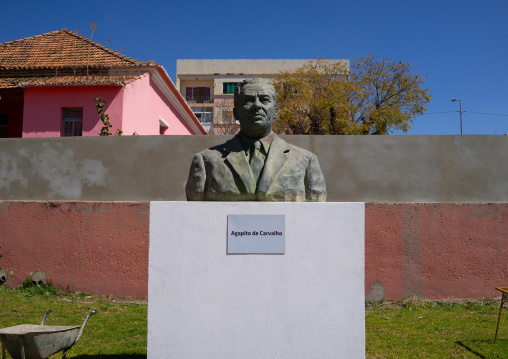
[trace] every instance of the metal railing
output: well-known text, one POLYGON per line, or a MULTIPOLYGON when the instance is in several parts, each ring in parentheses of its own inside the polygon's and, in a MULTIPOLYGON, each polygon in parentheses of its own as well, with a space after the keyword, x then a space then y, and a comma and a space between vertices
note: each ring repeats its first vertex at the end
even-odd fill
POLYGON ((189 103, 212 103, 214 102, 213 97, 214 96, 186 96, 186 101, 189 103))

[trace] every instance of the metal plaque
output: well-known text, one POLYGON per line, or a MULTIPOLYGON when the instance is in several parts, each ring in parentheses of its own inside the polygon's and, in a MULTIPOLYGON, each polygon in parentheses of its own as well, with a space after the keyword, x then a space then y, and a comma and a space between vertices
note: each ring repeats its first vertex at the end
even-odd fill
POLYGON ((227 238, 227 254, 285 254, 285 215, 228 215, 227 238))

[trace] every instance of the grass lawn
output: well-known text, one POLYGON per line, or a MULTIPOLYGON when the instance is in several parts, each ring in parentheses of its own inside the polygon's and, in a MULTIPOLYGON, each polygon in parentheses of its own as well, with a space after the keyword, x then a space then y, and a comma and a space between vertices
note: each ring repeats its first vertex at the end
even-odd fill
MULTIPOLYGON (((92 359, 90 358, 133 359, 146 358, 147 328, 147 308, 146 303, 139 304, 105 297, 92 297, 84 294, 56 293, 47 296, 35 293, 29 289, 21 290, 10 290, 0 289, 0 301, 1 305, 0 328, 23 324, 40 324, 43 314, 49 309, 53 309, 46 319, 45 325, 81 325, 87 314, 96 308, 99 312, 90 318, 79 341, 67 352, 67 358, 92 359)), ((61 352, 50 358, 61 358, 61 352)))
MULTIPOLYGON (((508 313, 503 314, 497 344, 493 344, 499 304, 491 300, 470 303, 457 304, 438 302, 415 302, 383 304, 367 304, 366 309, 366 358, 508 358, 508 313)), ((75 346, 69 350, 67 357, 86 359, 99 358, 122 359, 137 359, 146 358, 147 332, 147 306, 145 301, 135 301, 104 297, 89 296, 82 293, 66 293, 50 291, 37 287, 20 290, 0 289, 0 301, 1 307, 0 328, 23 324, 39 324, 43 314, 48 308, 54 311, 46 318, 46 325, 80 325, 88 313, 96 308, 99 312, 90 318, 81 338, 75 346)), ((51 357, 54 359, 62 357, 60 353, 51 357)))
POLYGON ((459 304, 440 302, 410 302, 399 305, 380 305, 366 306, 366 358, 375 358, 508 358, 508 317, 505 311, 502 316, 497 343, 493 344, 499 309, 499 303, 491 300, 486 300, 459 304))

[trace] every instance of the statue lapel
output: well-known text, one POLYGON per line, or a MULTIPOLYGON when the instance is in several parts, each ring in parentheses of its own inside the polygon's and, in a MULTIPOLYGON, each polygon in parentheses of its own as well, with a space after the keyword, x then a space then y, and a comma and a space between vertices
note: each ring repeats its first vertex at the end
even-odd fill
POLYGON ((226 156, 226 160, 231 166, 243 183, 246 189, 248 194, 254 194, 255 192, 256 186, 253 175, 246 157, 240 140, 236 136, 229 142, 229 146, 224 148, 224 150, 230 153, 226 156))
POLYGON ((259 182, 258 188, 258 192, 267 193, 277 176, 277 175, 288 160, 288 154, 290 150, 288 147, 286 142, 278 137, 275 134, 267 157, 265 161, 265 165, 259 182))

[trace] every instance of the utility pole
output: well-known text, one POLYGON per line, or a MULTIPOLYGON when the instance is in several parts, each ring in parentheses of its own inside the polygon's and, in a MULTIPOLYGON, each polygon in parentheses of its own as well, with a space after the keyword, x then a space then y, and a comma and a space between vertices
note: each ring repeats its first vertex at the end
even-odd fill
POLYGON ((462 129, 462 111, 461 100, 459 99, 452 98, 451 100, 452 102, 459 101, 460 108, 459 113, 460 111, 460 125, 461 135, 463 134, 462 129))

